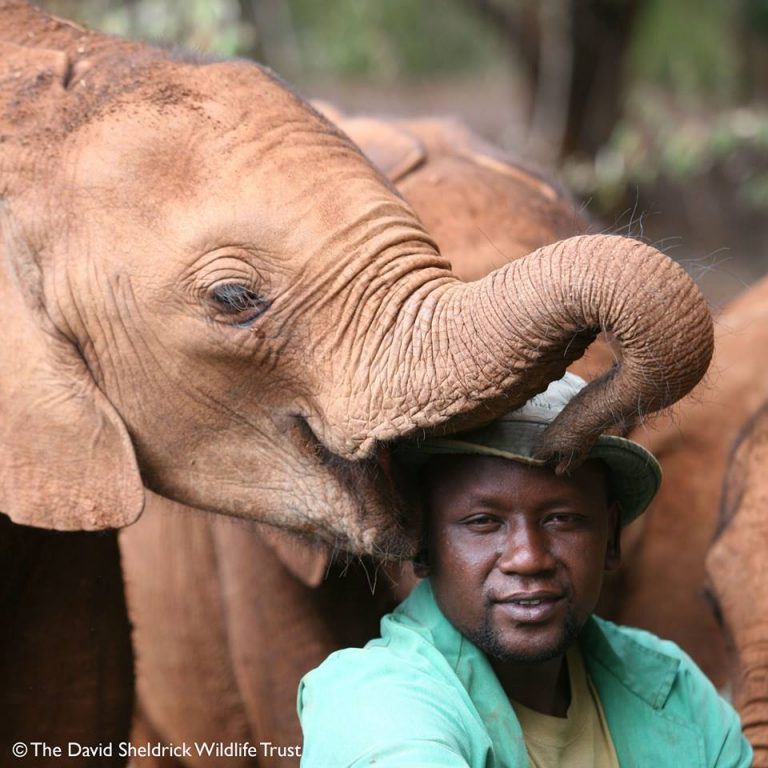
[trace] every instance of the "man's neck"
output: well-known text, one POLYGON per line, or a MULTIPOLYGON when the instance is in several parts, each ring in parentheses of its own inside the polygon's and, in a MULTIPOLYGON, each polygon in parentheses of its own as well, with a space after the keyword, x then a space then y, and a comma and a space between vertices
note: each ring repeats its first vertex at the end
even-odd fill
POLYGON ((559 717, 566 717, 571 695, 565 654, 544 662, 532 663, 506 662, 488 658, 496 674, 503 689, 509 698, 522 705, 543 714, 559 717))

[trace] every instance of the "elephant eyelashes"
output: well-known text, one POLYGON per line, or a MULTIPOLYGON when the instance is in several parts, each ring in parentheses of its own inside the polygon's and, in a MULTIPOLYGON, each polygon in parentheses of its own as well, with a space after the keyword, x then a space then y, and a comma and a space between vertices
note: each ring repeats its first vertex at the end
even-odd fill
POLYGON ((216 287, 211 292, 211 298, 223 316, 226 321, 241 327, 247 327, 271 306, 269 301, 244 285, 237 283, 227 283, 216 287))

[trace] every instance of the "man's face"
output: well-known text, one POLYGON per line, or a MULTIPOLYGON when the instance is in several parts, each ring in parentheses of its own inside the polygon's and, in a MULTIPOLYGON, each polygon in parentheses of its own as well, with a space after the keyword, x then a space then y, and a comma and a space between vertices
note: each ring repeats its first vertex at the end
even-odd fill
POLYGON ((589 461, 570 476, 556 476, 550 468, 529 466, 502 458, 486 456, 462 456, 437 460, 430 470, 426 499, 428 507, 428 570, 438 605, 454 626, 489 655, 506 661, 539 662, 561 655, 575 639, 597 603, 605 571, 619 567, 619 506, 607 502, 607 484, 603 465, 589 461))

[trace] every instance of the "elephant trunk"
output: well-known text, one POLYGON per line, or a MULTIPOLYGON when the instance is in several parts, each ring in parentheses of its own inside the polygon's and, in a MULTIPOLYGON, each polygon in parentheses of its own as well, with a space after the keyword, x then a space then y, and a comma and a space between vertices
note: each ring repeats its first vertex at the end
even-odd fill
POLYGON ((488 421, 508 409, 517 407, 563 374, 567 366, 581 355, 600 330, 612 331, 621 348, 621 364, 587 386, 558 417, 542 438, 540 457, 558 459, 560 470, 585 456, 597 436, 612 424, 666 407, 687 393, 704 375, 713 352, 713 326, 706 303, 693 282, 677 264, 650 246, 620 236, 579 236, 543 248, 496 271, 480 281, 466 284, 445 275, 413 292, 401 306, 392 331, 397 343, 366 339, 366 348, 375 350, 366 364, 369 422, 355 414, 359 438, 355 458, 370 454, 376 441, 392 440, 419 429, 457 430, 488 421), (396 404, 397 420, 387 418, 386 404, 396 404), (371 397, 384 408, 371 407, 371 397))

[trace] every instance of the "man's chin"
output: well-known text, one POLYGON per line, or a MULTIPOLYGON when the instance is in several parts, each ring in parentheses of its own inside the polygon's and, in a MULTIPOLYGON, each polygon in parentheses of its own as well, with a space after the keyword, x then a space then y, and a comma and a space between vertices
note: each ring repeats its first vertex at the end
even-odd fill
POLYGON ((575 617, 569 614, 564 623, 553 636, 542 627, 532 628, 531 632, 517 629, 511 637, 490 623, 486 623, 476 636, 469 636, 470 640, 488 656, 503 663, 534 664, 545 662, 558 657, 562 657, 577 640, 583 626, 575 617))
POLYGON ((527 664, 536 664, 548 661, 555 658, 562 658, 572 643, 561 642, 556 645, 544 646, 539 648, 513 649, 505 647, 501 644, 483 650, 489 656, 502 663, 527 664))

